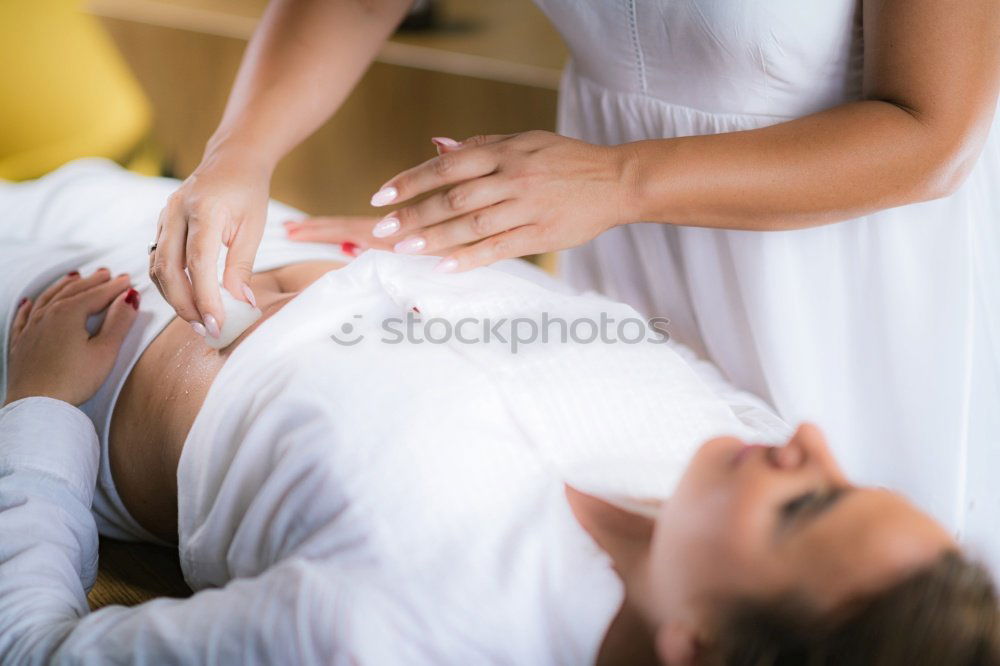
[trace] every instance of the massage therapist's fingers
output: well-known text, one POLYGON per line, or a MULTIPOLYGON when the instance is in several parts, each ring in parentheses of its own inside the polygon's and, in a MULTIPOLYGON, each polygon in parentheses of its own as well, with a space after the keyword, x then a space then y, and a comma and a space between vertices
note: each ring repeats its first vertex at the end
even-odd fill
POLYGON ((134 289, 128 288, 115 295, 107 306, 107 313, 98 332, 91 338, 91 342, 95 345, 102 348, 111 355, 112 361, 117 355, 126 335, 136 319, 139 306, 139 294, 134 289))
POLYGON ((405 237, 396 244, 394 249, 397 253, 412 254, 416 253, 435 255, 457 246, 463 246, 506 231, 522 224, 524 219, 518 213, 517 204, 512 201, 503 201, 417 231, 405 237))
POLYGON ((157 247, 150 256, 150 278, 157 287, 163 297, 175 310, 179 317, 189 322, 201 322, 200 314, 195 306, 191 284, 184 269, 187 222, 175 199, 172 197, 161 213, 157 237, 157 247))
POLYGON ((418 195, 426 193, 443 186, 449 185, 491 174, 497 167, 497 155, 487 146, 470 148, 444 153, 397 175, 385 183, 372 197, 371 204, 377 207, 406 201, 418 195))
POLYGON ((216 337, 223 324, 224 316, 219 290, 218 265, 222 241, 218 226, 211 223, 208 219, 210 215, 227 213, 212 211, 204 211, 197 216, 189 217, 185 248, 187 269, 191 279, 195 305, 199 313, 198 320, 202 322, 212 336, 216 337))
POLYGON ((509 182, 494 176, 487 176, 458 184, 434 194, 414 204, 395 211, 379 222, 373 229, 372 234, 377 237, 392 237, 396 239, 410 234, 419 233, 423 228, 499 203, 512 195, 509 182))
POLYGON ((449 137, 432 137, 431 141, 435 146, 439 155, 448 152, 453 152, 464 148, 481 146, 502 141, 515 135, 477 135, 469 138, 463 141, 457 141, 449 137))
POLYGON ((228 249, 223 276, 223 285, 233 297, 243 300, 256 307, 256 299, 249 285, 255 259, 263 233, 264 223, 244 225, 238 226, 234 237, 228 244, 228 249))
POLYGON ((506 231, 460 249, 447 255, 433 270, 440 272, 458 272, 489 265, 497 261, 537 253, 542 245, 540 237, 541 229, 537 225, 529 224, 506 231))

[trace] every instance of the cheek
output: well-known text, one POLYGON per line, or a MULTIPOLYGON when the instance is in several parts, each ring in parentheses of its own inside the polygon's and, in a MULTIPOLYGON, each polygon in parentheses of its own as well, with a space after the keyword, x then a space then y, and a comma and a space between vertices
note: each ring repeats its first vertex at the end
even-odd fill
POLYGON ((738 569, 769 554, 770 534, 773 529, 772 509, 768 501, 766 484, 749 479, 732 479, 732 482, 708 487, 681 489, 664 508, 657 535, 663 542, 662 546, 687 560, 709 562, 713 565, 738 569))

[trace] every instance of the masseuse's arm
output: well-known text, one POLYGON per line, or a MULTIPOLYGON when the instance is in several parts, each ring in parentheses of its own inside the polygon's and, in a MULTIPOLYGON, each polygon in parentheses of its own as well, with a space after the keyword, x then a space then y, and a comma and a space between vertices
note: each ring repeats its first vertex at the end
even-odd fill
POLYGON ((0 410, 0 664, 124 663, 233 664, 256 663, 292 664, 348 662, 358 649, 377 649, 385 643, 374 594, 353 598, 355 570, 346 574, 302 560, 287 560, 257 578, 237 581, 219 590, 202 591, 188 600, 160 599, 131 609, 115 605, 90 614, 85 591, 96 578, 99 536, 90 510, 99 463, 99 443, 91 420, 74 406, 88 399, 103 382, 137 313, 138 301, 125 276, 113 279, 103 270, 92 276, 66 276, 34 300, 22 303, 12 324, 6 403, 0 410), (107 309, 100 332, 92 336, 84 328, 88 315, 107 309), (363 613, 364 622, 348 622, 347 613, 363 613))
MULTIPOLYGON (((506 137, 481 137, 444 149, 444 154, 387 181, 379 199, 397 204, 442 186, 450 186, 421 202, 401 208, 376 232, 400 241, 416 239, 397 250, 446 255, 440 270, 462 270, 505 258, 575 246, 616 225, 642 221, 742 230, 788 230, 838 222, 882 209, 942 197, 954 191, 974 165, 990 127, 1000 83, 1000 4, 994 0, 868 0, 864 1, 864 89, 862 99, 795 120, 752 131, 644 141, 610 147, 598 146, 539 131, 506 137)), ((343 239, 353 230, 326 230, 343 239)))
POLYGON ((157 233, 157 247, 150 260, 150 274, 163 295, 185 321, 203 323, 211 333, 223 324, 223 315, 217 279, 217 263, 222 244, 229 247, 223 284, 235 298, 249 301, 247 283, 263 231, 271 173, 282 157, 323 123, 343 102, 373 59, 381 45, 403 17, 412 0, 273 0, 248 46, 219 127, 209 141, 201 163, 169 201, 161 215, 157 233))

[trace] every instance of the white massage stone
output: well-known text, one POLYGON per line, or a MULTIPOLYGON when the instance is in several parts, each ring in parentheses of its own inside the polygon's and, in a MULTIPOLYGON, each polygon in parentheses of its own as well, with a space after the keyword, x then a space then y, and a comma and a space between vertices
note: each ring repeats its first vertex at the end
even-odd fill
POLYGON ((221 330, 219 338, 214 338, 209 335, 205 335, 205 340, 209 347, 216 349, 222 349, 230 344, 262 316, 262 312, 244 301, 238 300, 231 295, 225 288, 220 285, 220 292, 225 318, 221 330))

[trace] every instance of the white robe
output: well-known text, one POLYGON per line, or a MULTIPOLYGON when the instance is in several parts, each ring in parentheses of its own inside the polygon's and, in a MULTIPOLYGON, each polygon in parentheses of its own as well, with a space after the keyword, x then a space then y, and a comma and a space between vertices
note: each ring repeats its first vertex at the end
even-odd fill
MULTIPOLYGON (((637 316, 628 306, 536 284, 545 279, 519 263, 497 268, 450 276, 431 272, 436 259, 366 252, 348 267, 325 274, 266 321, 237 347, 214 380, 185 443, 177 475, 180 550, 183 575, 197 593, 189 600, 159 599, 135 608, 109 607, 88 615, 84 591, 95 577, 98 532, 89 510, 103 451, 94 424, 81 410, 48 398, 27 398, 0 409, 0 663, 146 663, 575 664, 592 662, 624 591, 607 558, 576 522, 564 498, 564 482, 614 497, 666 497, 695 446, 713 434, 732 433, 767 442, 782 438, 788 429, 749 396, 730 389, 706 364, 690 367, 681 348, 653 340, 632 344, 522 344, 515 355, 509 343, 415 342, 438 335, 430 328, 471 318, 540 320, 543 315, 574 321, 637 316), (384 328, 385 317, 405 317, 416 305, 421 313, 423 337, 398 343, 384 328)), ((128 176, 100 161, 70 165, 82 186, 68 188, 59 174, 49 178, 59 220, 84 238, 102 236, 105 249, 83 248, 91 261, 95 252, 139 264, 167 189, 162 182, 128 176), (137 224, 149 234, 124 232, 137 224)), ((45 182, 0 186, 0 230, 58 229, 22 214, 45 182)), ((20 263, 18 274, 1 274, 4 284, 43 285, 20 263)), ((12 246, 0 244, 0 266, 14 266, 12 246)), ((159 307, 155 290, 145 289, 141 309, 159 307)), ((0 307, 11 312, 20 290, 12 289, 0 307)), ((474 325, 463 330, 465 340, 485 337, 474 325)), ((267 233, 266 257, 282 245, 267 233)), ((53 211, 44 205, 30 208, 42 217, 53 211)))

